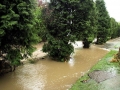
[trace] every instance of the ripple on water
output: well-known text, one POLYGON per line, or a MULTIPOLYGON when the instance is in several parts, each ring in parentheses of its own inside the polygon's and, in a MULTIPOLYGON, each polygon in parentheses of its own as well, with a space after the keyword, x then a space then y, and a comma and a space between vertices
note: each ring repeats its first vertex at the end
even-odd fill
POLYGON ((18 85, 20 85, 23 89, 24 90, 43 90, 44 88, 45 82, 46 84, 46 79, 44 73, 44 71, 46 67, 45 66, 41 64, 42 65, 35 65, 30 64, 26 65, 23 65, 25 66, 17 71, 19 74, 17 74, 18 81, 18 85))

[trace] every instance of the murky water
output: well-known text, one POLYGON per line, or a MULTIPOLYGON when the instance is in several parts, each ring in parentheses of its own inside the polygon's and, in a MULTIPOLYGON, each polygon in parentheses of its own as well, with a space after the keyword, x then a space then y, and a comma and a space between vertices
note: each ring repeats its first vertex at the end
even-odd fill
MULTIPOLYGON (((108 51, 101 49, 93 45, 92 45, 90 49, 82 49, 80 45, 79 46, 80 41, 76 46, 75 52, 71 58, 69 62, 58 62, 48 59, 50 58, 40 59, 37 63, 33 64, 27 63, 22 66, 19 66, 16 70, 15 72, 9 73, 1 77, 0 78, 0 90, 66 90, 70 88, 72 84, 74 84, 78 78, 79 78, 83 75, 107 53, 108 51)), ((37 51, 41 53, 39 54, 37 54, 39 57, 45 55, 39 50, 37 51)), ((40 48, 42 46, 36 46, 40 48)))

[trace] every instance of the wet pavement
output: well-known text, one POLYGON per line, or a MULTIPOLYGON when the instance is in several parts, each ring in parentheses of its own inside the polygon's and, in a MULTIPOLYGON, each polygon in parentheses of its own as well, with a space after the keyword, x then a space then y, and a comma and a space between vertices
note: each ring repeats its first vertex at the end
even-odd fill
MULTIPOLYGON (((100 87, 99 87, 100 89, 99 90, 120 90, 120 74, 118 74, 116 70, 111 71, 111 73, 114 73, 114 75, 113 74, 111 74, 111 76, 112 78, 110 78, 100 83, 100 87), (112 75, 113 75, 113 78, 112 75), (115 73, 114 72, 115 72, 115 73)), ((102 48, 106 48, 107 50, 117 50, 118 51, 120 46, 120 37, 112 40, 109 40, 106 44, 104 44, 102 48)), ((109 76, 108 77, 109 77, 109 76)))
MULTIPOLYGON (((102 70, 95 70, 89 73, 88 72, 88 76, 91 78, 89 79, 84 82, 88 83, 86 84, 91 86, 88 86, 90 90, 120 90, 120 70, 119 72, 120 68, 120 66, 117 67, 119 68, 118 70, 114 67, 110 68, 106 71, 102 70)), ((112 50, 117 50, 118 52, 120 45, 120 38, 116 38, 116 39, 111 40, 106 43, 103 45, 96 45, 101 48, 109 51, 112 50)), ((86 90, 85 88, 84 90, 86 90)))
POLYGON ((119 38, 113 39, 106 42, 105 44, 101 45, 96 45, 99 47, 109 51, 112 50, 117 50, 118 52, 120 45, 120 36, 119 38))
POLYGON ((116 73, 112 72, 105 71, 101 70, 96 70, 88 74, 90 78, 94 80, 99 83, 114 77, 116 76, 116 73))
MULTIPOLYGON (((87 89, 83 88, 82 90, 115 90, 120 90, 120 75, 115 75, 115 76, 108 78, 107 79, 102 81, 102 80, 99 82, 95 81, 97 80, 91 79, 90 79, 83 83, 87 83, 87 87, 88 85, 87 89)), ((81 90, 81 88, 79 89, 76 90, 81 90)), ((103 75, 102 79, 104 77, 103 75)), ((107 76, 106 75, 106 77, 107 77, 107 76)), ((99 79, 100 81, 100 78, 99 79)))
POLYGON ((100 84, 100 90, 120 90, 120 75, 118 75, 114 77, 104 81, 101 83, 100 84))

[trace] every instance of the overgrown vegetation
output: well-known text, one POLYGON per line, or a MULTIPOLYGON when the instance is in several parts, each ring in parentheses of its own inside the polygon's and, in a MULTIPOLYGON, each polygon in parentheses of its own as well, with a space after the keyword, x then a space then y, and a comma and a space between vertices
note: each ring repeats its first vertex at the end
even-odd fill
POLYGON ((39 41, 44 41, 45 43, 46 39, 46 36, 47 30, 45 22, 45 18, 43 17, 45 17, 45 13, 43 12, 44 8, 38 7, 37 6, 34 12, 35 19, 35 23, 36 23, 34 27, 38 32, 38 36, 39 36, 41 40, 39 41))
POLYGON ((33 46, 32 45, 38 42, 41 39, 38 36, 38 30, 35 28, 34 28, 36 25, 35 18, 33 12, 35 9, 34 3, 29 0, 23 1, 25 0, 12 0, 10 1, 6 0, 2 0, 4 1, 0 1, 0 55, 3 59, 8 60, 10 61, 11 65, 18 65, 20 64, 20 60, 28 56, 29 55, 31 55, 34 50, 33 46))

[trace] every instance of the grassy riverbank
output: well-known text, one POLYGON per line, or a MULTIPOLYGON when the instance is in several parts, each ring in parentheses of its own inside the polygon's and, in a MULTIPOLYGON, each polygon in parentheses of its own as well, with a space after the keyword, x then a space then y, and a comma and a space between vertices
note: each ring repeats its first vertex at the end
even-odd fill
MULTIPOLYGON (((110 61, 113 57, 115 53, 116 55, 117 51, 111 51, 107 54, 105 55, 107 56, 105 56, 94 66, 90 69, 90 71, 80 78, 70 89, 71 90, 99 90, 99 88, 101 84, 97 83, 93 80, 89 78, 88 73, 89 73, 95 70, 103 70, 107 71, 111 69, 109 68, 111 68, 117 71, 118 74, 120 74, 120 65, 119 64, 114 62, 115 63, 111 63, 110 61)), ((104 90, 106 90, 105 88, 104 90)))

